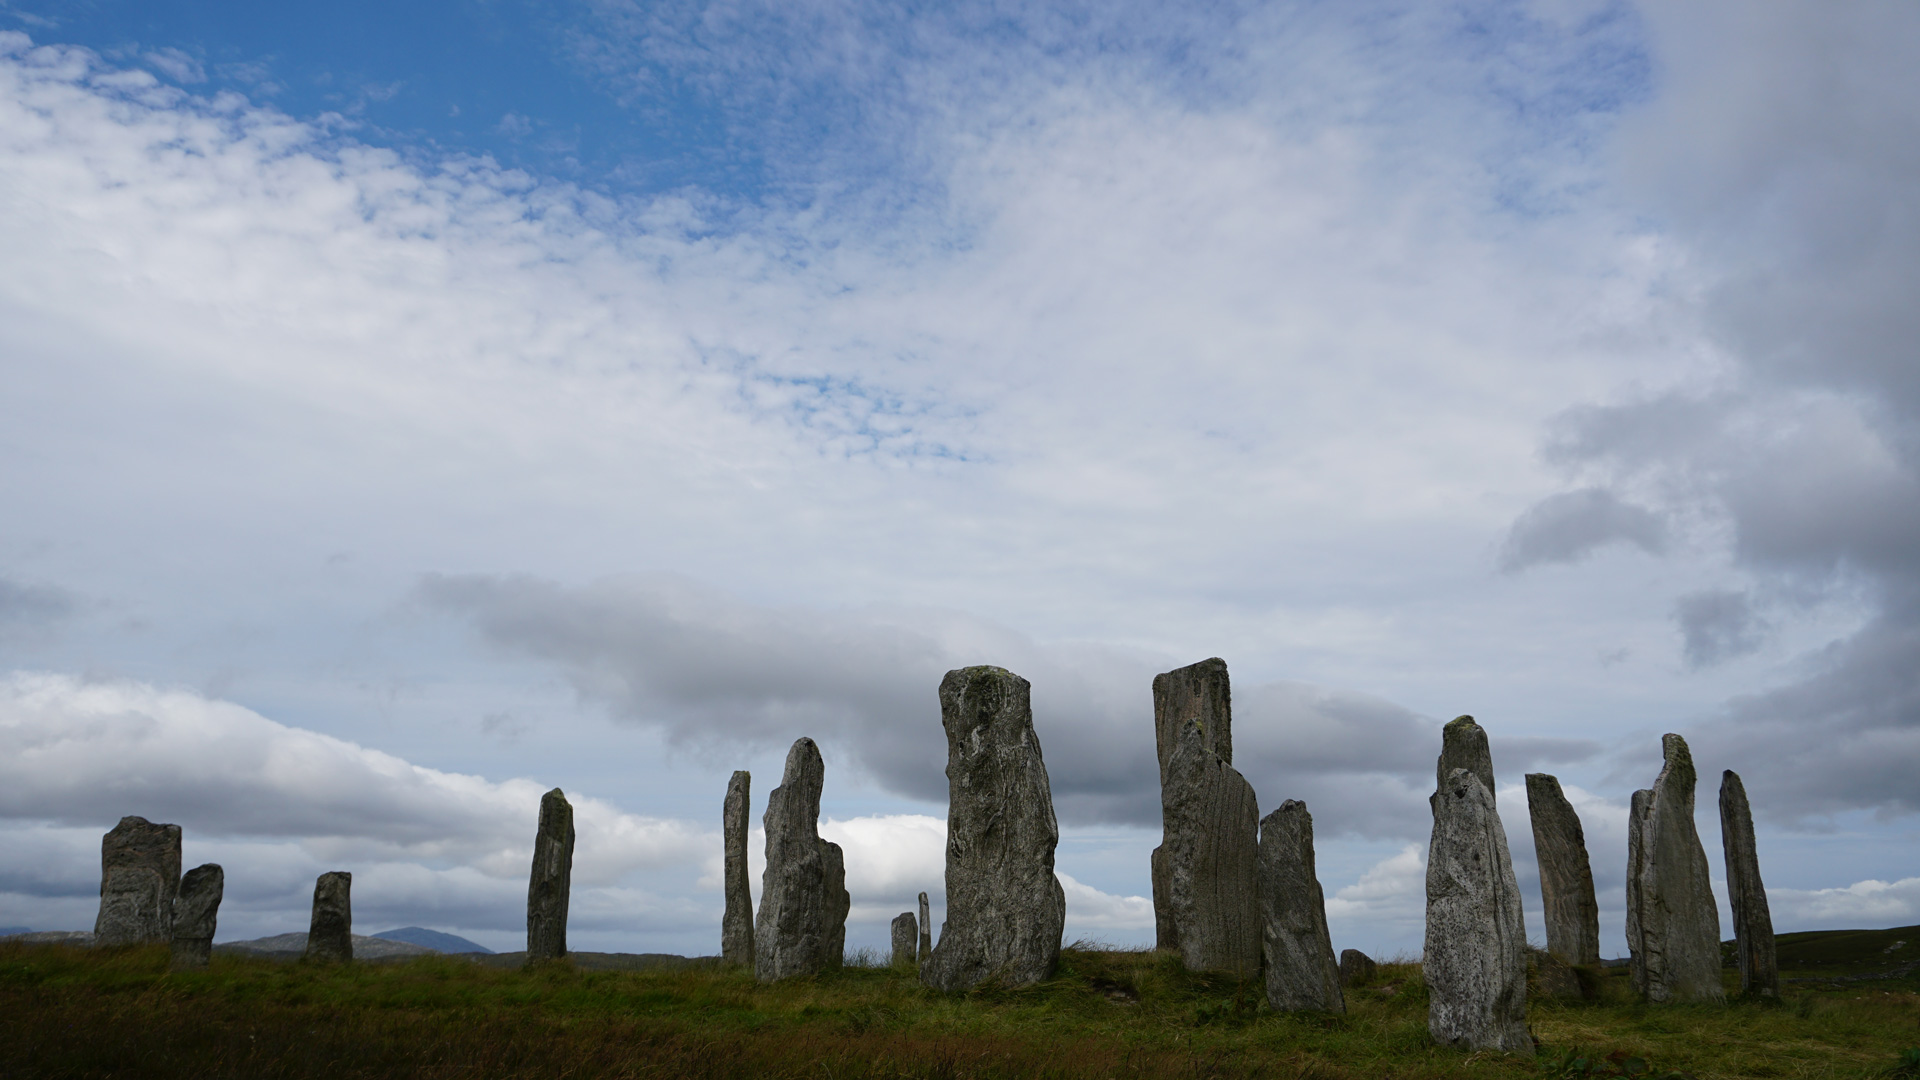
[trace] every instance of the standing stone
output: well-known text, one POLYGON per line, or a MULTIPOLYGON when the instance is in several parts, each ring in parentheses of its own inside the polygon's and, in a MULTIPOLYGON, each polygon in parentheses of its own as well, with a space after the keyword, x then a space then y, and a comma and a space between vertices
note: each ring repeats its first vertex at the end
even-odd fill
POLYGON ((749 829, 750 795, 750 772, 743 770, 733 772, 723 804, 725 903, 722 931, 722 959, 727 964, 751 967, 754 962, 754 928, 747 845, 749 829))
POLYGON ((761 901, 753 936, 755 977, 763 982, 816 973, 842 965, 846 919, 851 900, 844 887, 844 863, 841 849, 818 835, 819 806, 824 782, 824 762, 814 741, 804 737, 795 741, 786 759, 781 785, 770 793, 763 821, 766 838, 766 854, 761 901))
POLYGON ((1367 955, 1357 949, 1346 949, 1341 952, 1339 960, 1340 979, 1343 986, 1357 986, 1372 980, 1377 975, 1377 964, 1367 955))
POLYGON ((1711 888, 1708 863, 1694 821, 1696 773, 1686 742, 1676 734, 1663 735, 1664 766, 1653 787, 1633 793, 1628 830, 1627 938, 1635 987, 1649 1002, 1723 1001, 1718 914, 1711 888))
POLYGON ((527 907, 527 944, 526 959, 528 963, 559 959, 567 955, 566 933, 570 896, 570 875, 575 839, 572 809, 561 788, 554 788, 542 797, 531 870, 527 907))
POLYGON ((1340 969, 1335 959, 1325 915, 1323 892, 1316 875, 1311 818, 1303 802, 1288 800, 1260 823, 1258 875, 1263 934, 1266 991, 1269 1003, 1275 1010, 1345 1012, 1340 969))
POLYGON ((217 921, 217 912, 224 892, 224 871, 219 864, 204 864, 184 874, 174 908, 171 965, 176 970, 202 969, 208 967, 217 921))
MULTIPOLYGON (((1183 724, 1190 719, 1200 721, 1202 743, 1230 766, 1232 759, 1230 685, 1225 660, 1212 658, 1156 676, 1152 683, 1155 723, 1156 751, 1164 797, 1168 767, 1179 744, 1183 724)), ((1178 950, 1177 923, 1172 914, 1171 869, 1162 846, 1150 853, 1150 877, 1155 913, 1156 949, 1178 950)))
POLYGON ((891 965, 896 968, 911 968, 917 966, 917 950, 919 935, 919 924, 914 912, 905 912, 896 917, 891 923, 891 942, 892 948, 891 965))
POLYGON ((918 894, 918 940, 917 963, 923 965, 929 960, 932 952, 931 922, 929 896, 924 890, 918 894))
POLYGON ((321 874, 316 881, 309 934, 304 955, 306 959, 319 962, 346 962, 352 960, 350 888, 352 878, 350 873, 337 871, 321 874))
POLYGON ((1427 914, 1423 969, 1429 992, 1429 1031, 1436 1041, 1456 1048, 1532 1053, 1533 1045, 1526 1028, 1526 938, 1521 903, 1504 831, 1491 794, 1474 769, 1454 768, 1434 800, 1434 821, 1427 876, 1427 914))
POLYGON ((1534 773, 1525 778, 1542 894, 1548 951, 1567 965, 1599 964, 1598 911, 1589 858, 1581 822, 1553 775, 1534 773))
POLYGON ((927 986, 946 992, 964 990, 989 979, 1016 987, 1049 978, 1058 962, 1065 915, 1064 892, 1053 870, 1058 828, 1040 745, 1033 727, 1028 681, 1000 667, 978 666, 948 671, 939 688, 943 727, 948 741, 949 814, 946 853, 946 918, 940 938, 919 975, 927 986))
POLYGON ((1201 722, 1190 720, 1168 767, 1162 790, 1165 839, 1160 849, 1166 876, 1164 897, 1178 953, 1189 970, 1227 972, 1249 980, 1259 977, 1263 934, 1260 902, 1259 823, 1255 794, 1247 781, 1205 744, 1201 722))
POLYGON ((139 816, 127 816, 103 836, 101 895, 94 934, 96 946, 132 945, 169 942, 172 937, 174 906, 181 878, 181 828, 177 825, 151 823, 139 816))
POLYGON ((1470 715, 1461 715, 1443 727, 1443 747, 1436 766, 1436 796, 1447 787, 1447 780, 1455 768, 1466 768, 1479 779, 1491 798, 1496 793, 1496 789, 1487 734, 1470 715))
POLYGON ((1757 852, 1749 803, 1740 777, 1731 770, 1725 770, 1719 796, 1723 846, 1742 992, 1748 995, 1778 997, 1779 975, 1770 912, 1757 861, 1757 852))

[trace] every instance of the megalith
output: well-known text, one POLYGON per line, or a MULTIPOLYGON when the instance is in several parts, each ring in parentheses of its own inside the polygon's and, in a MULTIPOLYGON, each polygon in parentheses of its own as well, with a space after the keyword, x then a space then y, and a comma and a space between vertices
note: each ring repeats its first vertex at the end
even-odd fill
POLYGON ((918 920, 913 912, 905 912, 895 917, 891 925, 891 966, 898 968, 912 968, 917 966, 917 953, 919 934, 918 920))
POLYGON ((1653 787, 1633 793, 1628 824, 1627 935, 1634 986, 1649 1002, 1723 1001, 1718 913, 1711 887, 1708 862, 1694 823, 1696 770, 1683 737, 1668 733, 1662 737, 1665 764, 1653 787))
POLYGON ((174 906, 171 952, 171 966, 177 970, 200 969, 208 966, 217 923, 217 914, 224 892, 224 871, 219 864, 205 864, 185 872, 174 906))
POLYGON ((1362 951, 1355 949, 1347 949, 1340 952, 1339 963, 1340 978, 1343 986, 1357 986, 1372 980, 1376 976, 1378 967, 1375 961, 1362 951))
POLYGON ((1539 871, 1548 952, 1566 964, 1583 965, 1599 963, 1598 912, 1590 862, 1581 821, 1564 794, 1556 776, 1534 772, 1525 776, 1533 837, 1539 871))
MULTIPOLYGON (((1158 675, 1152 680, 1156 751, 1164 798, 1168 767, 1178 746, 1184 721, 1199 720, 1202 743, 1230 766, 1232 761, 1230 686, 1226 662, 1217 657, 1158 675)), ((1178 950, 1177 921, 1173 918, 1170 879, 1172 870, 1163 845, 1150 853, 1150 880, 1155 911, 1156 949, 1178 950)))
POLYGON ((726 964, 751 967, 754 963, 754 923, 749 873, 748 848, 750 801, 750 772, 739 769, 732 774, 723 805, 724 880, 725 906, 723 917, 721 951, 723 960, 726 964))
POLYGON ((1719 796, 1723 846, 1741 988, 1744 994, 1777 998, 1779 990, 1779 974, 1769 907, 1759 870, 1750 808, 1741 778, 1731 770, 1725 770, 1719 796))
POLYGON ((844 863, 841 849, 818 835, 819 808, 824 782, 824 762, 813 739, 802 737, 793 744, 786 760, 781 785, 770 793, 763 818, 766 852, 761 901, 753 933, 755 977, 764 983, 839 967, 844 953, 845 919, 851 903, 844 886, 844 863))
POLYGON ((917 964, 925 964, 931 956, 932 947, 930 907, 928 894, 923 891, 918 894, 918 939, 917 964))
POLYGON ((1258 854, 1258 893, 1260 902, 1266 993, 1271 1008, 1283 1011, 1345 1012, 1340 968, 1332 948, 1321 887, 1316 875, 1311 816, 1303 802, 1289 799, 1260 823, 1258 854))
POLYGON ((1533 1045, 1526 1028, 1526 935, 1520 897, 1503 828, 1491 794, 1474 768, 1454 768, 1433 800, 1434 822, 1427 873, 1427 912, 1423 970, 1429 993, 1429 1031, 1436 1041, 1456 1048, 1532 1053, 1533 1045))
POLYGON ((1471 715, 1461 715, 1444 726, 1442 751, 1436 763, 1436 801, 1440 792, 1446 789, 1449 776, 1454 769, 1465 768, 1479 778, 1490 798, 1495 795, 1496 789, 1487 734, 1475 721, 1471 715))
POLYGON ((560 788, 554 788, 542 797, 530 876, 527 909, 527 942, 526 959, 528 963, 559 959, 567 955, 566 934, 570 896, 570 873, 575 841, 572 807, 560 788))
POLYGON ((95 946, 107 946, 167 943, 172 937, 174 906, 181 879, 181 829, 178 825, 152 823, 139 816, 127 816, 103 836, 100 902, 94 934, 95 946))
POLYGON ((1160 850, 1166 868, 1165 899, 1177 951, 1189 970, 1226 972, 1250 979, 1258 977, 1261 965, 1262 936, 1259 889, 1259 817, 1252 785, 1204 743, 1200 721, 1189 721, 1169 764, 1162 790, 1164 839, 1160 850))
POLYGON ((1028 681, 1000 667, 978 666, 948 671, 939 688, 942 721, 948 744, 949 813, 945 871, 946 915, 940 938, 919 976, 931 988, 952 993, 991 980, 1010 986, 1028 985, 1051 976, 1059 959, 1065 912, 1064 891, 1053 870, 1058 828, 1040 743, 1034 730, 1028 681))
POLYGON ((347 872, 336 871, 321 874, 316 880, 309 934, 304 955, 306 959, 319 962, 344 962, 353 960, 350 893, 352 876, 347 872))

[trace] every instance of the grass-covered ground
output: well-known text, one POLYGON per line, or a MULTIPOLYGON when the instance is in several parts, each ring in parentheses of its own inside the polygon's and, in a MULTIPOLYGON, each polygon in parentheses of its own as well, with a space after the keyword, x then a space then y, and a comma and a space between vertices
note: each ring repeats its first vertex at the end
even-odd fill
POLYGON ((944 996, 925 991, 909 973, 854 966, 829 976, 760 987, 746 973, 699 967, 653 971, 505 970, 453 958, 329 967, 218 955, 205 973, 168 974, 165 949, 109 951, 0 944, 0 1076, 249 1077, 790 1077, 794 1078, 969 1077, 1508 1077, 1678 1074, 1699 1077, 1918 1077, 1920 1066, 1900 1068, 1902 1053, 1920 1045, 1920 980, 1793 988, 1782 1004, 1655 1008, 1633 1002, 1623 971, 1595 973, 1599 1001, 1534 1002, 1528 1021, 1543 1050, 1535 1060, 1434 1048, 1425 1036, 1426 996, 1416 965, 1385 965, 1373 985, 1349 990, 1350 1013, 1343 1017, 1277 1015, 1263 1009, 1257 987, 1187 974, 1169 956, 1070 948, 1055 979, 1035 988, 944 996))

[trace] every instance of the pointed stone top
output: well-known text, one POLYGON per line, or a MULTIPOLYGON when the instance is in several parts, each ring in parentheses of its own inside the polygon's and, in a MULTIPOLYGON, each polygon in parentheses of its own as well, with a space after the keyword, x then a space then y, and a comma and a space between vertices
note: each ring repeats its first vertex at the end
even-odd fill
POLYGON ((563 791, 560 787, 556 787, 547 792, 543 797, 543 801, 549 799, 557 799, 565 802, 565 796, 563 791))
POLYGON ((1686 741, 1679 734, 1667 733, 1662 738, 1664 764, 1660 780, 1656 781, 1657 787, 1669 778, 1690 788, 1698 776, 1686 741))

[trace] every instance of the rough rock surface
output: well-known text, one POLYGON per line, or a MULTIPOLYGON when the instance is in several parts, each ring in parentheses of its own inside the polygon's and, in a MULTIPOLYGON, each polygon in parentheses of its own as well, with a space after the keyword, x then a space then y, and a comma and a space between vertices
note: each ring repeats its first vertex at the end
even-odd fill
POLYGON ((918 946, 916 962, 924 965, 931 956, 932 948, 930 903, 928 894, 923 891, 918 894, 918 946))
POLYGON ((1750 808, 1741 778, 1729 769, 1724 773, 1719 798, 1725 863, 1742 993, 1777 998, 1779 990, 1779 973, 1769 906, 1759 870, 1750 808))
POLYGON ((542 798, 530 875, 527 908, 527 961, 532 962, 557 959, 567 955, 566 934, 570 896, 570 876, 575 840, 572 808, 559 787, 546 793, 542 798))
POLYGON ((127 816, 103 836, 101 896, 94 932, 96 946, 109 946, 163 943, 171 941, 174 910, 181 874, 181 828, 177 825, 151 823, 139 816, 127 816))
POLYGON ((850 893, 846 888, 843 850, 837 845, 822 839, 820 844, 823 873, 823 908, 826 914, 827 933, 823 941, 821 961, 823 969, 840 969, 844 964, 846 921, 850 911, 850 893))
POLYGON ((934 989, 953 992, 991 980, 1015 987, 1049 978, 1058 962, 1065 911, 1064 892, 1053 870, 1058 831, 1045 764, 1032 721, 1029 682, 1000 667, 978 666, 949 671, 939 687, 942 721, 948 743, 949 812, 946 857, 946 916, 940 938, 920 972, 921 981, 934 989))
POLYGON ((1550 951, 1528 948, 1527 953, 1528 981, 1528 995, 1536 999, 1579 1000, 1583 995, 1577 971, 1550 951))
POLYGON ((1352 986, 1361 985, 1371 980, 1377 975, 1377 963, 1358 949, 1347 949, 1340 952, 1339 963, 1340 980, 1343 986, 1352 986))
POLYGON ((1169 765, 1162 789, 1164 838, 1161 850, 1166 872, 1166 900, 1178 953, 1189 970, 1226 972, 1250 979, 1258 977, 1261 965, 1262 921, 1259 892, 1259 822, 1255 794, 1249 782, 1204 744, 1202 724, 1190 720, 1169 765))
POLYGON ((1345 1012, 1340 970, 1333 951, 1325 915, 1323 892, 1316 875, 1311 816, 1303 802, 1288 800, 1261 822, 1258 850, 1258 890, 1263 928, 1263 953, 1268 1003, 1276 1010, 1345 1012))
POLYGON ((175 904, 172 937, 172 966, 176 969, 196 969, 208 966, 217 924, 217 912, 224 893, 224 871, 219 864, 204 864, 184 874, 175 904))
POLYGON ((754 920, 750 887, 748 852, 750 801, 750 772, 740 769, 732 774, 723 805, 724 886, 725 897, 721 947, 723 961, 732 965, 751 966, 754 962, 754 920))
POLYGON ((818 837, 819 804, 824 783, 824 762, 814 741, 804 737, 795 741, 786 760, 781 785, 770 793, 763 821, 766 838, 766 854, 760 910, 757 914, 753 937, 755 977, 764 983, 838 967, 843 960, 845 923, 851 900, 844 887, 844 863, 840 847, 818 837))
MULTIPOLYGON (((1182 727, 1187 720, 1199 720, 1203 744, 1231 766, 1232 760, 1230 682, 1225 660, 1214 658, 1155 676, 1152 683, 1157 758, 1164 792, 1168 767, 1179 744, 1182 727)), ((1178 950, 1176 921, 1171 915, 1170 869, 1163 847, 1156 847, 1150 855, 1150 875, 1156 926, 1156 949, 1178 950)))
POLYGON ((912 968, 917 966, 917 956, 919 933, 918 921, 914 912, 905 912, 895 917, 891 925, 891 966, 898 968, 912 968))
POLYGON ((1423 970, 1429 991, 1429 1031, 1436 1041, 1456 1048, 1532 1053, 1532 1042, 1526 1028, 1526 931, 1504 830, 1491 795, 1474 769, 1455 767, 1434 799, 1434 823, 1427 874, 1427 914, 1423 970))
POLYGON ((1633 793, 1628 824, 1627 940, 1631 956, 1631 972, 1637 990, 1650 1002, 1689 1001, 1723 1002, 1718 912, 1711 888, 1708 862, 1694 824, 1696 773, 1689 749, 1680 735, 1663 735, 1664 766, 1653 787, 1633 793))
POLYGON ((321 874, 316 881, 310 926, 304 955, 307 960, 323 962, 344 962, 353 960, 350 893, 352 877, 350 873, 337 871, 321 874))
POLYGON ((1478 778, 1491 798, 1496 794, 1496 788, 1487 735, 1471 715, 1461 715, 1443 727, 1443 747, 1436 766, 1436 792, 1446 789, 1448 777, 1455 768, 1466 768, 1478 778))
POLYGON ((1599 963, 1598 912, 1589 857, 1580 820, 1554 776, 1536 773, 1525 775, 1528 801, 1541 885, 1548 951, 1565 963, 1576 965, 1599 963))

